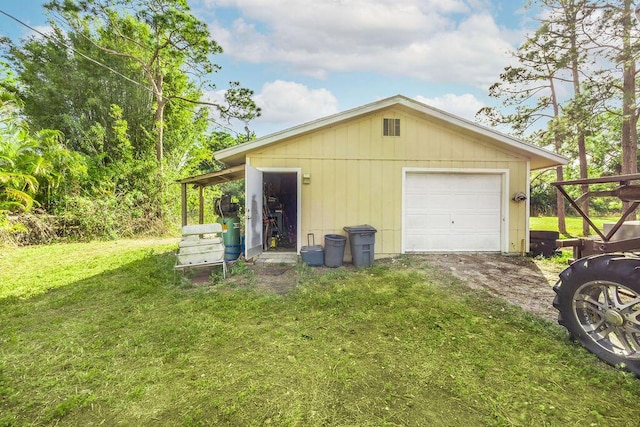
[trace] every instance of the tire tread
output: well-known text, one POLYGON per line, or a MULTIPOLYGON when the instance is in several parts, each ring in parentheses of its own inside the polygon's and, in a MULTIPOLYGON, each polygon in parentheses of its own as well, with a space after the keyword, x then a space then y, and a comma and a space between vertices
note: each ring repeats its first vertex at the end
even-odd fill
POLYGON ((595 280, 610 280, 616 283, 626 286, 640 294, 640 258, 637 254, 613 253, 586 257, 576 261, 559 274, 559 280, 552 289, 556 294, 552 304, 554 308, 558 310, 558 324, 566 328, 569 333, 569 338, 577 340, 581 345, 608 363, 615 366, 624 366, 628 370, 640 377, 640 360, 627 359, 613 354, 598 346, 584 331, 575 318, 572 308, 574 295, 583 283, 595 280))

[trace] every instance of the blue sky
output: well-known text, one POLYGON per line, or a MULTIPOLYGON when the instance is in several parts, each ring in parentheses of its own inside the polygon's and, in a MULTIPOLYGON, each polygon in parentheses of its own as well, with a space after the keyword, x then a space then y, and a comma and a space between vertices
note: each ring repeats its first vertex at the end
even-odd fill
MULTIPOLYGON (((224 68, 211 78, 219 90, 224 90, 230 81, 237 81, 256 92, 255 100, 263 108, 263 116, 248 125, 260 136, 394 95, 401 94, 471 120, 482 106, 496 104, 487 95, 487 90, 510 60, 509 51, 515 50, 535 24, 522 9, 523 1, 500 0, 189 0, 193 13, 208 24, 213 37, 225 50, 213 60, 224 68)), ((0 9, 39 29, 47 25, 42 5, 46 0, 0 0, 0 9)), ((0 34, 17 39, 29 34, 30 30, 0 13, 0 34)), ((245 124, 230 125, 240 132, 245 124)), ((221 94, 211 93, 213 99, 221 94)))

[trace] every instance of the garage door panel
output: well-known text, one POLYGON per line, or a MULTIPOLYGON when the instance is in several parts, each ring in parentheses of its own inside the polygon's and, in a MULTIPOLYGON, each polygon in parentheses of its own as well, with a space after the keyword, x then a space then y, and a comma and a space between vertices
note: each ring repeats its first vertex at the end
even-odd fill
POLYGON ((491 213, 461 214, 452 215, 452 230, 463 228, 483 232, 489 231, 493 234, 500 231, 500 223, 496 222, 495 213, 491 212, 491 213))
POLYGON ((495 208, 496 204, 495 203, 501 199, 501 193, 489 192, 465 193, 457 192, 455 196, 448 194, 446 195, 453 201, 458 201, 467 202, 464 205, 466 209, 471 209, 470 204, 474 204, 476 208, 488 207, 495 208))
POLYGON ((502 174, 448 173, 408 173, 405 178, 405 193, 404 232, 405 250, 417 252, 458 251, 501 251, 502 216, 501 212, 502 198, 502 174))
POLYGON ((407 203, 406 207, 409 209, 421 209, 434 210, 434 207, 441 206, 446 206, 446 204, 450 202, 451 196, 447 194, 429 194, 427 195, 415 195, 407 197, 407 203))
POLYGON ((450 237, 447 235, 437 235, 435 236, 431 236, 425 240, 426 248, 424 251, 431 251, 429 252, 438 251, 452 251, 450 237))
MULTIPOLYGON (((421 231, 422 225, 426 222, 430 223, 430 228, 432 231, 442 229, 449 230, 450 224, 450 216, 447 212, 442 214, 407 215, 406 220, 406 226, 414 230, 419 234, 422 234, 421 231)), ((425 230, 424 234, 428 234, 425 230)))
MULTIPOLYGON (((500 247, 496 248, 495 240, 492 236, 480 235, 474 235, 472 236, 462 236, 458 239, 452 239, 447 251, 466 252, 495 252, 500 250, 500 247)), ((431 249, 437 251, 441 249, 431 249)))
POLYGON ((408 251, 417 252, 442 251, 449 251, 452 249, 441 249, 444 247, 449 245, 450 239, 448 232, 447 234, 418 235, 412 235, 408 237, 406 242, 408 251))

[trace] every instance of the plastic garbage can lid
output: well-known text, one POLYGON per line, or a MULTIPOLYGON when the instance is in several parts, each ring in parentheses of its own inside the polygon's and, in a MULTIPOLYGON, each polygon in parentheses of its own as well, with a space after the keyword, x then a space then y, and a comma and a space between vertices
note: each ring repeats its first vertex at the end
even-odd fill
POLYGON ((347 226, 343 227, 343 230, 349 233, 369 233, 373 232, 374 233, 378 231, 371 225, 364 224, 364 225, 351 226, 347 226))

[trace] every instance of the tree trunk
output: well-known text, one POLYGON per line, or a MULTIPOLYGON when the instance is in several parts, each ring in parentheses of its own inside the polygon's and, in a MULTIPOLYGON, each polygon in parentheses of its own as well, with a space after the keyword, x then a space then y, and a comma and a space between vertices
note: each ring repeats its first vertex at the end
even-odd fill
MULTIPOLYGON (((631 27, 633 23, 632 19, 631 0, 625 0, 623 15, 623 38, 622 42, 623 46, 623 94, 622 105, 623 115, 621 147, 622 151, 622 174, 632 174, 637 173, 638 169, 637 164, 637 131, 636 88, 635 83, 636 65, 633 58, 631 42, 631 27)), ((630 202, 623 202, 623 211, 629 207, 630 202)), ((631 220, 635 219, 635 213, 627 218, 631 220)))
POLYGON ((155 114, 156 140, 156 154, 158 165, 158 171, 159 193, 160 201, 157 207, 157 218, 164 218, 164 206, 167 192, 164 180, 163 157, 164 129, 164 111, 167 101, 163 96, 163 75, 161 71, 156 74, 155 87, 156 102, 157 104, 155 114))
MULTIPOLYGON (((570 50, 571 60, 572 80, 574 93, 574 99, 580 99, 581 91, 580 71, 577 36, 574 27, 570 39, 571 46, 570 50)), ((588 171, 585 138, 585 131, 586 121, 579 120, 576 128, 578 151, 580 178, 583 179, 588 178, 588 171)), ((583 218, 582 225, 582 231, 584 236, 589 236, 590 227, 587 221, 583 218)), ((581 208, 584 213, 588 215, 589 207, 589 201, 586 197, 581 204, 581 208)), ((588 192, 588 185, 582 185, 581 190, 583 193, 588 192)))
POLYGON ((155 92, 157 105, 155 115, 155 125, 157 134, 156 137, 156 153, 159 170, 162 171, 163 167, 163 141, 164 119, 164 109, 166 102, 163 97, 163 77, 162 73, 157 73, 156 78, 156 90, 155 92))
MULTIPOLYGON (((567 234, 566 225, 566 211, 564 201, 564 197, 560 191, 556 189, 556 211, 558 219, 558 230, 560 234, 567 234)), ((560 110, 556 94, 555 84, 552 75, 549 79, 549 85, 551 92, 555 123, 559 123, 560 110)), ((564 132, 560 136, 559 132, 560 128, 557 124, 554 135, 554 144, 556 153, 560 154, 562 147, 562 143, 564 132)), ((563 167, 558 165, 556 168, 556 180, 560 181, 564 180, 563 167)))

